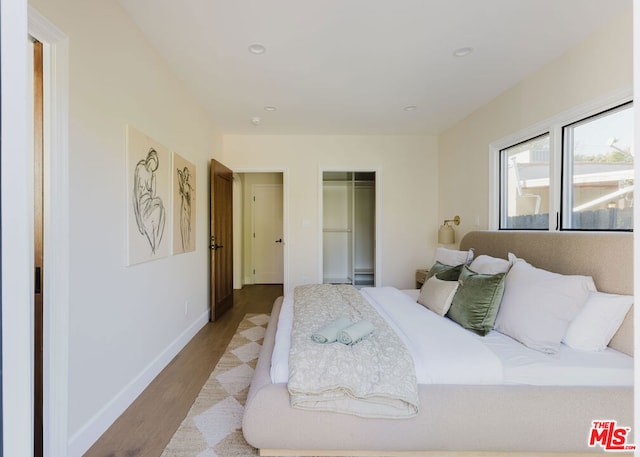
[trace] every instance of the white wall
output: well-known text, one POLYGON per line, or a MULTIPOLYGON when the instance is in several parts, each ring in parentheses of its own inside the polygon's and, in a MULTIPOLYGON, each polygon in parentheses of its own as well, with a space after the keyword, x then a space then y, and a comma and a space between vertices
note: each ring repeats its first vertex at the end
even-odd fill
POLYGON ((439 169, 440 183, 438 191, 440 219, 449 218, 456 214, 461 215, 461 225, 456 228, 458 242, 466 231, 489 228, 489 145, 495 141, 580 105, 622 90, 631 89, 633 76, 632 35, 632 16, 625 15, 559 57, 440 135, 439 140, 439 169), (476 216, 480 221, 476 226, 476 216))
POLYGON ((69 225, 70 229, 69 380, 68 418, 71 455, 80 455, 111 423, 208 318, 208 159, 220 155, 222 139, 197 102, 171 73, 116 2, 105 0, 33 0, 32 5, 69 37, 70 134, 69 139, 69 225), (126 225, 125 127, 129 123, 192 162, 197 166, 197 202, 196 251, 130 267, 125 267, 126 225), (185 314, 185 301, 190 307, 185 314))
POLYGON ((361 169, 370 168, 380 171, 376 184, 381 186, 381 234, 382 284, 406 288, 415 286, 415 269, 426 266, 431 261, 437 237, 438 221, 437 213, 438 161, 435 137, 405 136, 329 136, 225 135, 222 162, 233 169, 249 168, 259 170, 284 169, 285 202, 288 219, 285 226, 287 244, 285 252, 288 257, 289 287, 320 280, 319 267, 320 252, 319 227, 319 170, 323 168, 361 169))

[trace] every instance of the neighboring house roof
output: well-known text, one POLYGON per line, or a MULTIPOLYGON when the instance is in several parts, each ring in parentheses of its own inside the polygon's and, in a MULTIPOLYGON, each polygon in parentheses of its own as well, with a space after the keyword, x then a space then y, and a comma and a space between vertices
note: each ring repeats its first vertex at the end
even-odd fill
MULTIPOLYGON (((634 165, 631 163, 613 163, 584 162, 574 164, 574 183, 616 182, 622 180, 634 178, 634 165)), ((518 163, 518 169, 521 186, 525 188, 540 187, 549 187, 549 163, 534 163, 526 164, 518 163)))

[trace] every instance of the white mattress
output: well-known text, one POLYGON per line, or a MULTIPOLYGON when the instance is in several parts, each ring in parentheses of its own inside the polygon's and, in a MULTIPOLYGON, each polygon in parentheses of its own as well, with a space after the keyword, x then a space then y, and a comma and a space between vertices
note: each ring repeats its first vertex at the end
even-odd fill
MULTIPOLYGON (((361 289, 361 293, 389 323, 406 345, 413 358, 419 384, 509 384, 587 386, 633 386, 633 358, 609 348, 601 352, 578 351, 563 345, 557 354, 550 355, 535 351, 496 331, 482 337, 464 329, 450 319, 441 317, 416 303, 417 291, 401 291, 390 287, 361 289), (467 354, 467 359, 461 359, 459 353, 467 354)), ((288 383, 288 358, 290 346, 290 336, 293 319, 293 295, 285 296, 280 314, 270 373, 273 383, 288 383)))

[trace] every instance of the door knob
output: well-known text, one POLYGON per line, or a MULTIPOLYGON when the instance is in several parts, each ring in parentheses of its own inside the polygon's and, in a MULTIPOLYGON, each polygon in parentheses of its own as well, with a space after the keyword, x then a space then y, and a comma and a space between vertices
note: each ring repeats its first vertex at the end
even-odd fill
POLYGON ((278 243, 282 243, 283 242, 282 238, 279 239, 274 242, 278 243))

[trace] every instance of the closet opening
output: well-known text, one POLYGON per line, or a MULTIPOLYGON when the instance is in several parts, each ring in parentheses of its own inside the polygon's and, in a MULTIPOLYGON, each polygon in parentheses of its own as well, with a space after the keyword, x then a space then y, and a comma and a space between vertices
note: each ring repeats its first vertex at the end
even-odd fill
POLYGON ((323 284, 350 284, 359 287, 376 285, 376 171, 323 171, 322 176, 322 238, 323 284))

